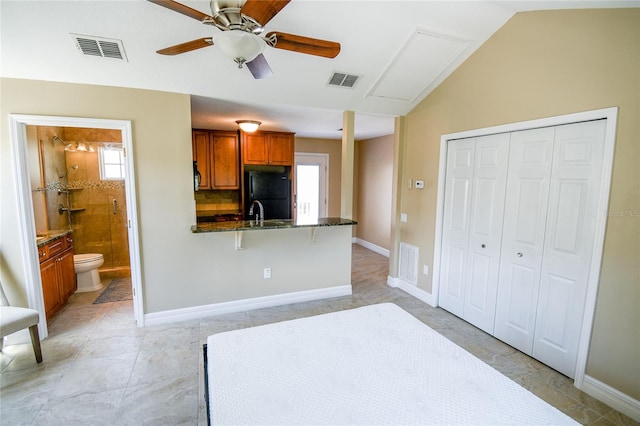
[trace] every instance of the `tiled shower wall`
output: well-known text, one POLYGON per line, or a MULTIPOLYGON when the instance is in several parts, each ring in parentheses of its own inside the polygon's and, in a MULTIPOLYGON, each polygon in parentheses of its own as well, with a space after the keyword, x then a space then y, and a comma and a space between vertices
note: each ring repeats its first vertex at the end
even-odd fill
POLYGON ((67 168, 77 164, 78 169, 69 172, 68 185, 70 193, 70 207, 78 210, 71 213, 71 226, 74 232, 74 245, 75 253, 103 253, 104 263, 100 270, 115 270, 129 267, 129 251, 126 215, 126 202, 124 181, 112 180, 100 180, 98 149, 102 142, 120 142, 120 132, 111 136, 112 131, 105 131, 98 129, 65 128, 65 137, 67 141, 75 141, 92 142, 96 152, 65 151, 67 168))
POLYGON ((124 181, 100 181, 98 157, 98 146, 105 142, 121 143, 121 131, 95 129, 48 127, 36 127, 38 157, 40 157, 39 170, 32 170, 32 189, 47 187, 46 191, 33 191, 37 231, 65 229, 72 228, 74 237, 74 250, 75 254, 94 253, 101 253, 105 259, 100 271, 125 270, 129 268, 129 249, 126 222, 126 203, 124 181), (69 143, 85 142, 93 145, 95 152, 65 151, 64 144, 53 140, 54 135, 69 143), (59 214, 59 204, 76 210, 70 213, 59 214), (74 164, 78 166, 77 170, 70 169, 74 164), (43 206, 44 210, 35 205, 43 206))

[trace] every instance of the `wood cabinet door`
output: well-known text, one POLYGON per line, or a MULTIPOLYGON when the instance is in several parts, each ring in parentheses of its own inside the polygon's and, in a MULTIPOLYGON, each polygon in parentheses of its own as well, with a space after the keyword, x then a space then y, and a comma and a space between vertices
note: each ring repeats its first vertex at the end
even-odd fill
POLYGON ((197 162, 198 167, 201 177, 199 188, 202 189, 211 189, 210 166, 210 151, 209 132, 197 130, 192 132, 192 144, 193 160, 197 162))
MULTIPOLYGON (((60 295, 60 290, 58 284, 58 277, 57 258, 55 257, 45 261, 40 264, 41 277, 45 310, 46 316, 48 318, 58 310, 62 305, 62 301, 60 295)), ((72 267, 73 265, 73 259, 72 261, 72 267)))
POLYGON ((73 255, 73 250, 69 249, 62 254, 58 259, 58 264, 60 284, 60 290, 62 301, 66 301, 77 289, 76 275, 75 273, 73 255))
POLYGON ((293 165, 294 139, 292 134, 271 134, 269 137, 269 164, 274 165, 285 165, 289 166, 293 165))
POLYGON ((243 134, 242 136, 243 162, 245 164, 259 164, 264 165, 268 164, 268 144, 267 137, 263 134, 243 134))
POLYGON ((234 132, 211 132, 211 185, 212 189, 223 189, 230 190, 239 188, 239 141, 238 134, 234 132))

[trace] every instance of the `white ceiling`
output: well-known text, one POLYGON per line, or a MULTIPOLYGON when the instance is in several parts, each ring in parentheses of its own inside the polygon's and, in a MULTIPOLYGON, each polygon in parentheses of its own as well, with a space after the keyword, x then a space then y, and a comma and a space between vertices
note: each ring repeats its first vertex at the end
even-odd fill
MULTIPOLYGON (((0 75, 8 77, 128 87, 192 94, 192 125, 198 128, 235 129, 237 119, 255 119, 263 122, 262 129, 294 131, 298 136, 340 139, 343 111, 356 111, 356 139, 364 139, 393 133, 394 116, 406 114, 518 11, 546 9, 598 7, 640 7, 640 1, 493 1, 293 0, 265 26, 265 32, 273 30, 340 42, 342 52, 333 60, 268 47, 264 54, 275 74, 270 78, 256 81, 246 69, 241 69, 214 46, 175 56, 158 55, 156 50, 191 40, 216 35, 218 29, 146 1, 139 0, 117 1, 4 1, 0 2, 0 75), (81 55, 74 45, 70 33, 122 40, 128 62, 81 55), (360 75, 360 79, 353 89, 330 87, 327 82, 334 71, 360 75), (417 32, 429 35, 428 43, 412 44, 417 32), (443 42, 434 46, 433 40, 443 42)), ((210 15, 209 1, 188 1, 181 2, 210 15)))

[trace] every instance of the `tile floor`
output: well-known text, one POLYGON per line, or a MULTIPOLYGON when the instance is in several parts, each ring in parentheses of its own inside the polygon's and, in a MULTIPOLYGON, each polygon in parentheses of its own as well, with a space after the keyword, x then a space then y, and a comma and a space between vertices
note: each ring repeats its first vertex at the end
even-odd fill
POLYGON ((50 322, 49 338, 42 342, 44 362, 37 366, 30 345, 7 346, 0 356, 0 425, 206 425, 204 390, 202 346, 208 336, 218 332, 352 308, 380 302, 393 302, 454 342, 583 424, 596 425, 632 425, 637 423, 576 389, 569 379, 441 309, 433 308, 398 289, 391 288, 386 285, 388 259, 354 244, 353 251, 352 296, 275 307, 159 326, 135 328, 131 301, 92 305, 98 292, 74 295, 65 309, 50 322))

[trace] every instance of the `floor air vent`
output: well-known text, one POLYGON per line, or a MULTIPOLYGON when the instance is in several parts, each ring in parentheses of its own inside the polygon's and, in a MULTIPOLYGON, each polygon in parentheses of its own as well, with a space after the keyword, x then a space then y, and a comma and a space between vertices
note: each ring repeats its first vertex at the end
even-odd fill
POLYGON ((399 246, 399 265, 398 278, 412 285, 417 285, 417 276, 418 254, 418 247, 405 243, 401 242, 399 246))
POLYGON ((360 76, 348 74, 346 73, 334 72, 329 80, 328 85, 333 86, 345 87, 349 88, 353 88, 360 76))
POLYGON ((127 61, 123 45, 121 40, 75 34, 71 34, 75 44, 80 53, 84 55, 100 57, 111 59, 122 60, 127 61))

